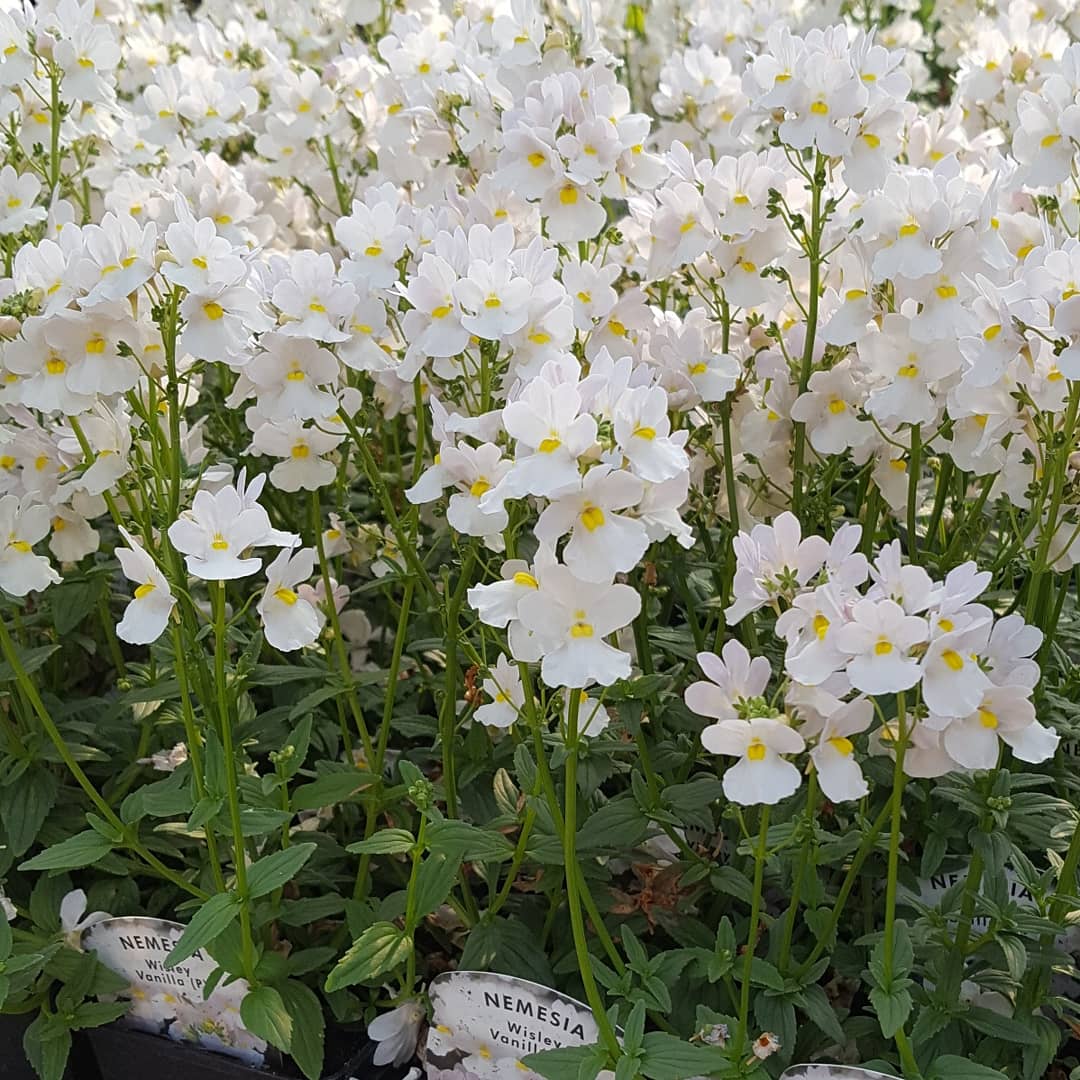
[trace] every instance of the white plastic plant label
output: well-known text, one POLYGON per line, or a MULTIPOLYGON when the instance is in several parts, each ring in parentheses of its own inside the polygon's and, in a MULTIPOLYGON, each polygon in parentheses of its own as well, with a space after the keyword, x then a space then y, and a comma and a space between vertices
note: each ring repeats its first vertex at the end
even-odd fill
POLYGON ((249 1064, 262 1065, 267 1043, 251 1034, 240 1021, 240 1004, 247 991, 247 983, 241 979, 215 988, 208 998, 204 998, 205 986, 218 964, 201 951, 170 970, 164 963, 186 927, 176 922, 145 917, 123 917, 103 920, 85 929, 80 940, 83 950, 95 953, 101 963, 129 981, 129 991, 119 996, 129 998, 132 1006, 122 1021, 132 1027, 237 1057, 249 1064))
POLYGON ((544 985, 508 976, 481 972, 451 972, 439 976, 428 986, 433 1013, 426 1049, 427 1080, 439 1080, 438 1074, 447 1070, 464 1071, 486 1080, 525 1080, 537 1076, 522 1064, 523 1057, 546 1050, 596 1043, 600 1035, 589 1007, 544 985))

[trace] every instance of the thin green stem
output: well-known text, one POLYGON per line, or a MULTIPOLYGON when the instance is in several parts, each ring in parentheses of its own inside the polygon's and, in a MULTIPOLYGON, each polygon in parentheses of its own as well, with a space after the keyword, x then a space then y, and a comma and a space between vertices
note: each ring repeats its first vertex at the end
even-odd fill
POLYGON ((764 804, 761 810, 757 841, 754 850, 754 876, 751 909, 743 961, 742 979, 740 989, 737 1046, 741 1048, 740 1053, 747 1053, 751 1050, 747 1042, 753 961, 759 937, 759 926, 762 902, 763 875, 767 849, 767 840, 771 806, 764 804))
POLYGON ((599 1029, 600 1037, 614 1062, 620 1055, 620 1045, 604 1006, 593 972, 586 934, 579 890, 578 876, 574 871, 577 866, 576 838, 577 832, 577 780, 579 695, 571 689, 567 725, 567 742, 565 808, 562 832, 567 897, 576 956, 587 999, 599 1029))
POLYGON ((225 582, 211 582, 211 593, 214 611, 215 641, 215 680, 225 767, 225 776, 233 845, 234 867, 240 909, 242 962, 244 976, 250 980, 254 971, 254 946, 252 937, 251 916, 247 882, 246 851, 242 827, 240 800, 237 773, 239 763, 237 759, 225 671, 226 637, 225 582))

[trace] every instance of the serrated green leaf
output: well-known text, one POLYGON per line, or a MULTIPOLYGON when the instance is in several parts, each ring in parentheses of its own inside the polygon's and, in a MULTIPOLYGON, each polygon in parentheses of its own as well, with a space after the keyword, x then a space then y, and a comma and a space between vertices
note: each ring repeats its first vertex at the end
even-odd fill
POLYGON ((393 828, 380 830, 367 839, 356 842, 347 846, 346 850, 351 853, 362 854, 401 854, 413 851, 416 842, 412 833, 405 829, 393 828))
POLYGON ((207 946, 230 925, 239 914, 240 908, 237 896, 229 891, 214 895, 201 906, 192 918, 165 961, 164 968, 170 969, 192 956, 198 950, 207 946))
POLYGON ((869 994, 870 1000, 878 1019, 882 1034, 887 1038, 892 1038, 905 1024, 912 1008, 912 1000, 907 990, 899 990, 888 992, 876 987, 869 994))
POLYGON ((248 869, 247 876, 248 895, 252 899, 256 899, 269 893, 293 879, 314 852, 316 846, 313 842, 294 845, 259 859, 248 869))
POLYGON ((287 1010, 293 1020, 292 1038, 289 1053, 308 1080, 320 1080, 323 1068, 325 1033, 325 1019, 318 996, 308 986, 291 978, 279 986, 279 992, 287 1010))
POLYGON ((263 985, 250 990, 241 1001, 240 1016, 246 1028, 254 1035, 265 1040, 272 1045, 286 1052, 290 1050, 293 1031, 293 1020, 279 992, 274 987, 263 985))
POLYGON ((54 845, 19 866, 19 870, 42 870, 75 869, 94 864, 112 850, 112 844, 98 832, 92 829, 70 837, 54 845))
POLYGON ((376 922, 367 928, 354 943, 326 978, 326 991, 331 992, 361 982, 371 982, 405 962, 413 946, 412 939, 394 924, 387 922, 376 922))

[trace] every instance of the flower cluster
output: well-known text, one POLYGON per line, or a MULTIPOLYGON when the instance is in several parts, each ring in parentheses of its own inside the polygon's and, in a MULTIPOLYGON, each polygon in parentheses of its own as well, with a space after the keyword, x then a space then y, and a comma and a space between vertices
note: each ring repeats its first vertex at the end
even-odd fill
POLYGON ((822 790, 832 802, 863 798, 868 790, 851 737, 867 732, 875 722, 875 700, 900 695, 896 719, 880 724, 870 737, 880 750, 898 754, 909 777, 938 777, 955 770, 990 769, 998 763, 1002 742, 1020 760, 1039 764, 1053 756, 1060 738, 1037 720, 1031 696, 1040 676, 1034 657, 1044 635, 1014 613, 1000 618, 977 599, 990 582, 990 575, 965 562, 935 582, 923 567, 903 562, 898 541, 881 548, 871 563, 859 550, 861 528, 844 524, 830 542, 818 536, 803 538, 797 518, 785 512, 770 526, 760 525, 738 537, 733 604, 726 613, 731 624, 768 605, 778 612, 774 632, 785 642, 783 714, 766 697, 771 665, 762 656, 753 659, 737 639, 726 644, 722 657, 700 652, 698 662, 707 678, 686 688, 686 704, 697 714, 717 720, 702 732, 702 743, 709 752, 739 757, 739 763, 724 773, 724 793, 737 804, 775 803, 793 793, 801 783, 798 769, 784 757, 807 749, 822 790))

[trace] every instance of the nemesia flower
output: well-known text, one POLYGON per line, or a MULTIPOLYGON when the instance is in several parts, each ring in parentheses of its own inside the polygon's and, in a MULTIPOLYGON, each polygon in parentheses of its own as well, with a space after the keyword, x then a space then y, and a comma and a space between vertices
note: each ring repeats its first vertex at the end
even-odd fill
POLYGON ((123 640, 132 644, 149 644, 157 640, 164 631, 176 602, 168 582, 151 557, 125 529, 121 531, 128 548, 117 547, 116 554, 125 576, 136 585, 133 597, 116 629, 117 635, 123 640))
POLYGON ((740 805, 775 804, 795 792, 801 783, 800 769, 780 755, 801 752, 805 746, 803 737, 782 721, 770 716, 754 716, 750 719, 732 718, 723 720, 704 729, 701 736, 703 746, 711 753, 737 757, 740 761, 725 770, 722 780, 725 797, 740 805))
POLYGON ((267 585, 257 606, 267 642, 275 648, 288 652, 311 644, 316 640, 326 621, 323 611, 302 595, 296 587, 312 576, 316 557, 314 548, 305 548, 294 551, 282 550, 267 568, 267 585))
POLYGON ((400 1066, 409 1061, 415 1053, 421 1025, 426 1015, 422 1005, 415 1001, 409 1001, 388 1012, 380 1014, 368 1025, 367 1032, 370 1038, 377 1043, 373 1058, 374 1064, 382 1066, 389 1065, 400 1066))

